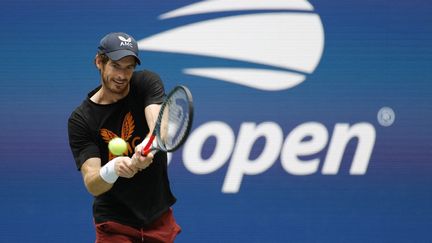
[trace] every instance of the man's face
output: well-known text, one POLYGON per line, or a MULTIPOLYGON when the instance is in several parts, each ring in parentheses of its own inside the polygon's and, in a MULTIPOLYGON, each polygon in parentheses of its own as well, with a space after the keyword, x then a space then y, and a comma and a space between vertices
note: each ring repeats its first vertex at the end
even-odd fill
POLYGON ((117 61, 110 60, 104 65, 99 61, 97 61, 97 65, 101 72, 102 83, 103 87, 109 91, 114 94, 124 95, 128 93, 130 80, 135 69, 136 63, 136 59, 132 56, 127 56, 117 61))

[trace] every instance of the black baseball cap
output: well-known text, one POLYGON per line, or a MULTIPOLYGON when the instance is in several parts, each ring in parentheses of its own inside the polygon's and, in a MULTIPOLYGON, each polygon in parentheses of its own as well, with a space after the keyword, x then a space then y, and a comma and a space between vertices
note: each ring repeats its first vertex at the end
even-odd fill
POLYGON ((138 64, 141 64, 140 60, 138 56, 138 46, 136 40, 131 36, 125 33, 121 32, 114 32, 108 34, 101 39, 98 53, 101 54, 106 54, 110 59, 115 61, 119 60, 124 57, 129 56, 134 56, 136 59, 138 64))

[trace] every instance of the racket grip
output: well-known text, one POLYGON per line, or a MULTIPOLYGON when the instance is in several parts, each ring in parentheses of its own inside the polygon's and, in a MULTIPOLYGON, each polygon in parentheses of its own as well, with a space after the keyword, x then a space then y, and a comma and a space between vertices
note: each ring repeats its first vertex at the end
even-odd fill
POLYGON ((148 154, 152 149, 152 145, 154 140, 156 136, 155 135, 151 135, 147 143, 144 147, 141 152, 142 155, 147 156, 148 154))

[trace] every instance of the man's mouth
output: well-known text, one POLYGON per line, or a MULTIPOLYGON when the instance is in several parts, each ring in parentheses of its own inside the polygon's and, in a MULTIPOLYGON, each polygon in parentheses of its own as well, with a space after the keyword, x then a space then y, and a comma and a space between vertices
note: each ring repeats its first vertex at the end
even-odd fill
POLYGON ((123 85, 127 82, 123 80, 122 81, 118 80, 117 80, 113 80, 114 83, 119 85, 123 85))

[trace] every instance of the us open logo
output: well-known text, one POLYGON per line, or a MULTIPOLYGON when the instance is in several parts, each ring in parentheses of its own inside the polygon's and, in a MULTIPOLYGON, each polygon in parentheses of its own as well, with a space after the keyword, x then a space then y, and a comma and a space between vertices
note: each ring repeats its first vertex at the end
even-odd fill
POLYGON ((253 67, 241 67, 205 66, 190 68, 183 68, 183 73, 196 76, 214 79, 267 91, 276 91, 288 89, 300 84, 315 70, 321 58, 324 47, 324 32, 320 17, 315 13, 312 5, 304 0, 289 0, 285 1, 277 0, 208 0, 192 4, 163 14, 158 17, 162 20, 202 14, 223 13, 236 13, 232 15, 219 17, 181 26, 143 39, 138 42, 139 49, 143 51, 154 51, 194 55, 238 61, 247 64, 253 64, 253 67))
MULTIPOLYGON (((184 74, 213 79, 264 91, 280 91, 294 87, 305 81, 308 75, 314 72, 320 61, 324 48, 324 32, 320 17, 315 13, 312 5, 305 0, 208 0, 195 3, 160 15, 161 20, 191 16, 199 16, 199 21, 173 28, 138 41, 139 50, 146 51, 164 52, 202 57, 210 61, 193 63, 193 67, 186 63, 182 70, 184 74)), ((287 133, 284 126, 274 121, 268 120, 262 122, 242 121, 237 130, 234 126, 223 121, 207 121, 193 130, 183 147, 182 160, 185 167, 189 172, 198 175, 206 175, 216 172, 228 164, 221 190, 222 193, 238 193, 246 176, 257 176, 267 171, 276 163, 280 163, 282 168, 287 174, 295 176, 306 176, 316 174, 331 176, 340 174, 342 163, 350 163, 349 175, 360 176, 366 174, 375 145, 376 131, 372 123, 364 122, 351 123, 339 122, 329 127, 317 121, 307 121, 296 126, 287 133), (214 147, 209 155, 203 156, 204 149, 209 138, 215 139, 214 147), (256 141, 263 138, 265 141, 258 155, 251 157, 256 141), (355 151, 347 150, 352 140, 356 141, 355 151), (344 160, 346 152, 351 154, 351 162, 344 160)), ((387 120, 388 115, 381 115, 387 120)))

